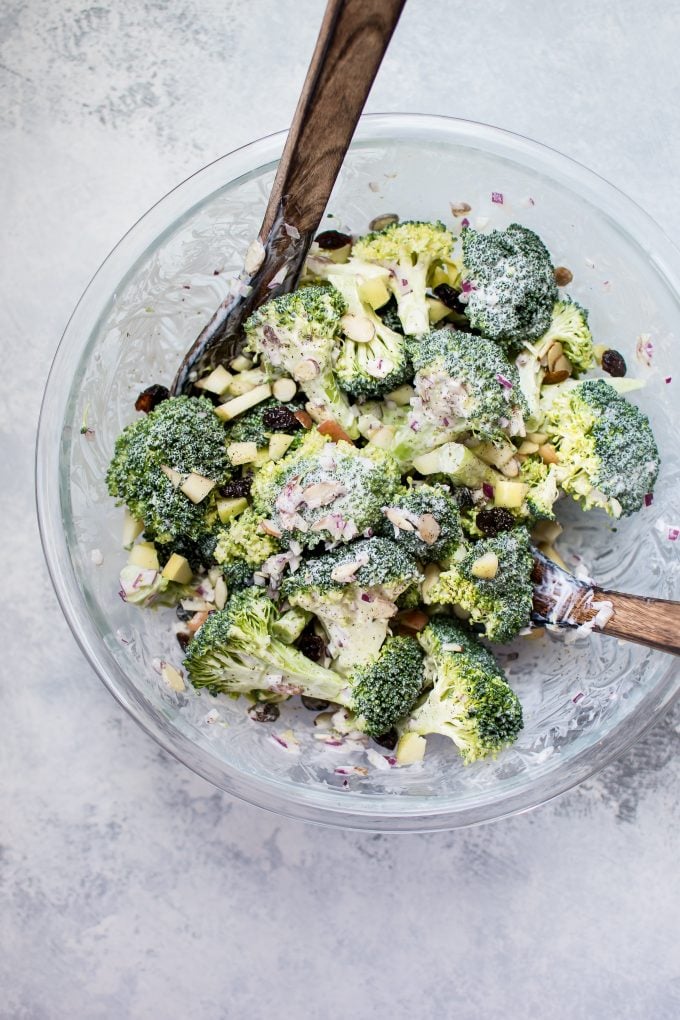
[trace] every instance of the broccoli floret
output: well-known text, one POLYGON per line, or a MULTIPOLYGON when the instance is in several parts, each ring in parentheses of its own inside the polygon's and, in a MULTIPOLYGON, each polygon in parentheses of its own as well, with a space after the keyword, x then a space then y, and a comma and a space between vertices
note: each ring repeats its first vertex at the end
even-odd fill
POLYGON ((195 541, 211 529, 214 519, 215 487, 199 503, 194 503, 166 473, 171 471, 182 477, 195 473, 219 485, 229 480, 230 466, 226 451, 224 426, 214 413, 212 404, 206 398, 176 397, 164 401, 148 414, 127 426, 116 440, 114 454, 106 475, 108 491, 120 503, 125 503, 134 517, 144 522, 146 531, 156 543, 165 544, 179 538, 195 541))
POLYGON ((401 463, 411 463, 414 457, 467 431, 492 442, 508 435, 524 434, 523 416, 526 405, 520 386, 516 367, 509 361, 498 346, 489 340, 449 328, 442 328, 408 342, 408 348, 415 371, 414 383, 415 393, 406 425, 397 435, 393 452, 401 463))
POLYGON ((557 291, 550 256, 544 244, 534 232, 518 224, 511 224, 508 228, 483 234, 466 227, 462 232, 463 270, 467 300, 466 312, 471 325, 485 336, 510 348, 543 335, 550 326, 552 309, 557 298, 557 291))
POLYGON ((597 506, 614 517, 627 516, 643 507, 646 494, 653 492, 660 464, 659 453, 648 418, 635 405, 631 404, 608 383, 600 379, 553 387, 557 392, 546 407, 546 428, 557 450, 558 462, 556 473, 560 486, 587 510, 597 506))
POLYGON ((389 621, 396 613, 396 600, 420 575, 415 560, 388 538, 374 537, 335 548, 318 557, 303 562, 297 570, 282 581, 280 592, 283 599, 312 613, 321 621, 329 636, 329 651, 334 660, 334 667, 343 673, 377 654, 386 637, 389 621))
POLYGON ((521 466, 518 480, 530 486, 520 512, 522 516, 527 516, 535 521, 542 520, 555 520, 553 508, 559 494, 556 464, 546 464, 538 457, 526 457, 521 466))
POLYGON ((343 441, 335 442, 304 441, 294 453, 263 467, 254 480, 252 495, 257 510, 271 521, 276 529, 281 532, 284 543, 296 541, 305 547, 311 548, 321 542, 347 542, 378 529, 382 523, 382 506, 389 502, 400 485, 399 469, 388 453, 375 447, 357 448, 343 441))
POLYGON ((252 507, 248 507, 237 517, 231 520, 219 533, 214 552, 214 558, 217 564, 228 564, 234 561, 242 561, 252 568, 258 567, 267 559, 279 551, 280 546, 276 539, 262 531, 260 526, 263 519, 252 507))
POLYGON ((347 680, 351 692, 347 705, 355 716, 351 724, 371 736, 380 736, 392 728, 396 722, 408 714, 422 691, 424 681, 423 668, 424 653, 416 640, 408 636, 387 637, 377 656, 353 669, 347 680))
POLYGON ((228 438, 229 442, 255 442, 259 449, 268 446, 271 435, 275 432, 288 431, 283 429, 270 427, 266 423, 267 412, 283 408, 292 412, 299 411, 302 405, 295 402, 282 403, 273 397, 262 402, 236 419, 230 427, 228 438))
POLYGON ((342 294, 347 306, 347 317, 342 320, 344 336, 340 351, 335 361, 335 372, 341 388, 354 399, 370 399, 380 397, 396 388, 410 378, 411 370, 405 348, 403 335, 390 329, 362 297, 360 287, 367 273, 379 271, 389 279, 387 270, 354 260, 342 265, 332 264, 325 277, 342 294))
POLYGON ((298 382, 309 399, 308 411, 316 420, 333 419, 353 438, 357 435, 354 413, 339 388, 333 370, 333 354, 340 337, 341 319, 347 310, 345 300, 334 287, 310 285, 268 301, 257 309, 245 323, 247 349, 259 353, 274 372, 283 372, 290 375, 298 382))
POLYGON ((260 589, 250 588, 232 596, 223 610, 210 614, 188 647, 185 665, 192 684, 198 688, 205 687, 213 693, 239 694, 260 690, 283 694, 301 693, 308 689, 317 697, 335 701, 345 683, 338 676, 304 656, 301 652, 272 636, 272 627, 277 618, 277 612, 273 604, 260 589))
POLYGON ((120 586, 119 595, 126 603, 145 608, 161 606, 174 606, 183 598, 195 596, 195 586, 190 584, 184 585, 168 580, 159 570, 143 568, 134 564, 127 564, 122 569, 119 576, 120 586))
POLYGON ((253 582, 253 567, 243 559, 233 559, 222 564, 222 571, 227 587, 228 594, 233 594, 244 589, 252 586, 253 582))
POLYGON ((396 605, 399 610, 408 610, 418 608, 422 601, 419 583, 414 583, 407 588, 396 600, 396 605))
POLYGON ((504 643, 513 639, 530 621, 533 597, 531 576, 533 560, 529 547, 528 532, 523 528, 518 528, 472 543, 466 550, 461 549, 424 594, 424 602, 456 605, 469 614, 471 622, 484 625, 486 637, 493 642, 504 643))
MULTIPOLYGON (((194 571, 202 567, 208 569, 216 564, 214 554, 216 544, 220 534, 219 520, 217 524, 213 523, 211 529, 194 541, 181 537, 177 538, 166 544, 156 545, 160 563, 163 567, 172 554, 176 553, 185 557, 194 571)), ((144 538, 153 541, 153 536, 145 533, 144 538)))
POLYGON ((391 271, 388 284, 397 302, 398 313, 405 333, 415 335, 426 332, 429 327, 429 315, 426 294, 430 273, 436 264, 450 260, 454 241, 453 236, 441 222, 404 221, 392 224, 381 231, 373 232, 359 239, 353 247, 353 256, 371 262, 379 262, 388 266, 391 271))
POLYGON ((523 725, 521 704, 491 654, 462 626, 447 617, 436 616, 417 638, 426 652, 425 675, 434 686, 411 716, 403 729, 423 735, 442 734, 453 740, 466 764, 488 757, 493 757, 515 741, 523 725))
POLYGON ((555 342, 561 343, 564 354, 571 363, 574 377, 576 377, 592 368, 595 362, 592 337, 588 322, 588 311, 575 301, 569 299, 557 301, 553 307, 550 324, 547 331, 533 346, 540 360, 555 342))
POLYGON ((447 489, 442 486, 424 484, 411 487, 396 496, 383 510, 385 520, 382 531, 417 559, 424 562, 435 561, 452 556, 462 540, 459 508, 447 489))
POLYGON ((399 316, 398 307, 395 297, 391 296, 388 302, 379 309, 378 314, 386 326, 394 332, 399 334, 404 335, 404 330, 399 316))

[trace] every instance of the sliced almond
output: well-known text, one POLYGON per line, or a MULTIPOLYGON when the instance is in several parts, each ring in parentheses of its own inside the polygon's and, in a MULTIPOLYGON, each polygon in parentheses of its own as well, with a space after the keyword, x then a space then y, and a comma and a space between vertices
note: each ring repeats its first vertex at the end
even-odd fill
POLYGON ((417 531, 420 539, 428 545, 432 545, 438 538, 441 533, 441 528, 432 514, 426 513, 420 517, 417 527, 417 531))
POLYGON ((520 466, 518 459, 515 457, 503 464, 500 468, 501 473, 506 477, 513 478, 519 474, 520 466))
POLYGON ((258 526, 258 530, 271 537, 280 538, 282 534, 281 530, 270 520, 262 520, 258 526))
POLYGON ((320 422, 318 426, 319 433, 328 437, 334 442, 343 441, 353 445, 352 439, 336 421, 332 419, 327 419, 320 422))
POLYGON ((307 411, 300 409, 300 410, 293 412, 293 414, 297 421, 306 429, 311 429, 313 426, 313 420, 307 411))
POLYGON ((320 375, 320 366, 316 360, 308 358, 299 362, 295 367, 293 371, 293 375, 296 381, 301 382, 311 381, 320 375))
POLYGON ((416 609, 403 612, 398 615, 398 623, 409 631, 416 633, 420 632, 429 624, 429 617, 423 610, 416 609))
POLYGON ((357 571, 363 564, 357 561, 340 564, 332 569, 331 574, 331 579, 339 583, 348 583, 354 580, 357 571))
POLYGON ((252 241, 247 250, 244 261, 245 272, 252 276, 260 268, 264 261, 265 257, 265 249, 259 238, 252 241))
POLYGON ((368 343, 375 337, 375 327, 372 321, 368 317, 348 313, 341 317, 340 323, 342 330, 349 339, 359 343, 368 343))
POLYGON ((187 628, 192 634, 196 633, 207 619, 209 614, 208 611, 201 611, 195 613, 187 623, 187 628))
POLYGON ((425 567, 424 574, 424 579, 421 588, 421 592, 423 599, 427 604, 428 601, 428 596, 431 590, 437 583, 442 569, 435 563, 430 563, 425 567))
POLYGON ((556 385, 568 379, 570 375, 570 371, 556 371, 546 373, 542 383, 545 385, 556 385))
POLYGON ((571 362, 563 353, 556 361, 552 369, 553 372, 557 372, 566 371, 570 376, 573 369, 571 362))
POLYGON ((535 432, 527 433, 526 439, 537 444, 539 446, 547 442, 548 438, 547 434, 535 432))
POLYGON ((398 214, 386 213, 373 218, 369 223, 369 231, 382 231, 391 225, 399 222, 399 218, 398 214))
POLYGON ((161 675, 170 688, 177 693, 184 691, 185 687, 184 681, 182 673, 169 663, 163 662, 161 665, 161 675))
POLYGON ((408 532, 413 532, 415 529, 413 523, 408 520, 398 508, 392 507, 386 507, 382 509, 385 516, 397 529, 408 532))
POLYGON ((518 454, 529 455, 538 452, 539 447, 537 443, 526 440, 521 443, 518 449, 518 454))
POLYGON ((310 485, 302 491, 302 496, 304 501, 310 509, 316 509, 330 504, 337 498, 345 494, 346 490, 339 482, 321 482, 310 485))
POLYGON ((215 583, 214 592, 214 602, 218 610, 223 609, 226 603, 228 592, 226 583, 223 577, 219 577, 215 583))
POLYGON ((563 354, 563 347, 560 341, 555 341, 548 350, 547 355, 547 364, 549 371, 553 371, 557 361, 563 354))
POLYGON ((557 451, 554 445, 550 443, 544 443, 538 449, 538 454, 545 463, 549 464, 558 463, 558 456, 557 451))
POLYGON ((294 379, 286 378, 277 379, 273 384, 272 391, 275 398, 283 403, 291 401, 294 397, 297 391, 297 387, 294 379))

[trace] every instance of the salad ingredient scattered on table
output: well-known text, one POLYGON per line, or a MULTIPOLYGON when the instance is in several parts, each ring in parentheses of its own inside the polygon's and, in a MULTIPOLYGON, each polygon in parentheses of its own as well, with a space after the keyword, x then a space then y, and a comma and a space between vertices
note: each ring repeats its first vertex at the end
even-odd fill
POLYGON ((518 224, 484 233, 465 225, 457 237, 440 222, 401 221, 391 214, 365 237, 317 238, 297 291, 265 302, 246 322, 244 352, 195 382, 196 396, 169 397, 162 386, 149 387, 135 405, 142 413, 118 438, 107 476, 108 492, 126 508, 124 541, 130 556, 121 573, 121 596, 136 607, 176 606, 187 676, 197 690, 248 698, 251 719, 275 720, 277 701, 300 695, 312 709, 333 705, 332 733, 360 733, 395 751, 397 765, 421 761, 429 735, 449 736, 465 763, 495 756, 515 740, 522 727, 522 710, 489 646, 510 641, 529 627, 532 607, 532 542, 557 560, 555 504, 565 496, 619 518, 650 504, 660 459, 648 419, 625 395, 637 386, 616 349, 594 343, 585 309, 557 289, 573 279, 565 266, 554 270, 548 250, 536 233, 518 224), (610 378, 581 378, 598 365, 610 378))

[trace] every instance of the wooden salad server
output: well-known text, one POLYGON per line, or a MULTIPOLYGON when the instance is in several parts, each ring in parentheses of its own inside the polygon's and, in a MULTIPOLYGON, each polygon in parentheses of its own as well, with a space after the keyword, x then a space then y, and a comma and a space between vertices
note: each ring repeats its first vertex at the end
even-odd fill
POLYGON ((592 582, 580 580, 534 549, 534 567, 533 571, 534 593, 532 620, 539 625, 550 624, 566 628, 584 626, 588 629, 673 654, 680 654, 680 602, 616 592, 598 587, 592 582))
POLYGON ((242 287, 238 287, 222 303, 181 362, 170 391, 174 396, 191 390, 193 379, 238 354, 242 344, 242 323, 265 300, 294 289, 369 92, 406 0, 328 0, 320 32, 276 175, 257 241, 248 251, 242 287))

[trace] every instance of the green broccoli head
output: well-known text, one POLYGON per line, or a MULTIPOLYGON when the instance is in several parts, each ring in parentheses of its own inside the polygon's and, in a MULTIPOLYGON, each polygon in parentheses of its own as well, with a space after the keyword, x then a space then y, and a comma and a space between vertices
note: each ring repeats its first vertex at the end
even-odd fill
POLYGON ((534 521, 555 519, 553 507, 559 496, 557 469, 556 464, 546 464, 539 456, 528 456, 521 465, 519 480, 529 486, 520 515, 529 517, 534 521))
POLYGON ((481 645, 469 631, 449 617, 436 616, 417 638, 426 653, 425 674, 433 688, 411 715, 404 729, 421 735, 442 734, 453 740, 466 764, 495 755, 515 741, 523 725, 521 704, 489 651, 481 645))
POLYGON ((525 528, 516 528, 475 542, 457 554, 423 596, 426 603, 452 604, 469 613, 471 622, 484 626, 486 636, 490 641, 504 643, 513 639, 530 621, 533 599, 533 590, 531 576, 533 561, 529 546, 529 537, 525 528))
POLYGON ((512 224, 504 230, 494 230, 487 234, 480 233, 471 228, 463 228, 462 236, 464 292, 467 297, 466 312, 471 325, 485 336, 510 348, 542 336, 550 326, 552 309, 557 298, 557 291, 550 256, 544 244, 534 232, 518 224, 512 224))
POLYGON ((454 237, 441 222, 404 221, 392 224, 383 230, 370 233, 356 242, 353 248, 353 256, 371 262, 379 262, 389 267, 390 273, 388 284, 396 300, 399 317, 405 333, 415 335, 426 332, 429 327, 429 314, 426 299, 426 293, 431 271, 437 264, 451 260, 454 243, 454 237))
POLYGON ((250 573, 252 578, 253 568, 260 566, 265 560, 279 551, 280 545, 276 539, 262 531, 261 526, 263 519, 252 507, 249 507, 219 531, 213 555, 217 564, 224 565, 240 561, 245 563, 251 568, 250 573))
POLYGON ((243 590, 252 586, 253 582, 253 567, 244 559, 231 559, 222 564, 222 573, 227 586, 227 590, 230 595, 243 590))
POLYGON ((498 346, 489 340, 449 328, 442 328, 418 338, 409 339, 407 346, 415 371, 414 384, 415 392, 406 426, 398 432, 393 453, 402 462, 411 462, 415 456, 469 431, 478 437, 492 442, 507 435, 523 434, 526 403, 520 386, 517 370, 498 346))
POLYGON ((116 440, 114 452, 106 477, 109 493, 127 506, 134 517, 143 521, 147 532, 156 543, 163 544, 181 538, 195 542, 212 528, 214 517, 215 488, 198 503, 194 503, 178 485, 179 477, 195 473, 213 481, 218 487, 230 478, 230 465, 226 451, 224 426, 214 413, 213 406, 208 399, 181 396, 165 400, 148 414, 127 426, 116 440), (169 475, 170 471, 177 473, 174 482, 169 475))
POLYGON ((546 407, 546 427, 557 450, 558 459, 557 476, 560 486, 586 509, 599 507, 614 517, 628 516, 642 508, 647 494, 653 491, 660 465, 658 448, 648 419, 635 405, 631 404, 608 383, 601 379, 554 387, 557 392, 546 407))
POLYGON ((424 653, 415 638, 404 636, 387 638, 377 655, 353 669, 347 680, 350 690, 348 705, 356 717, 352 724, 370 736, 380 736, 392 728, 396 722, 408 714, 422 691, 424 681, 423 670, 424 653))
POLYGON ((260 306, 245 322, 245 330, 248 350, 259 354, 273 371, 290 375, 297 381, 307 396, 310 414, 318 420, 333 419, 352 437, 357 435, 354 413, 339 388, 333 370, 333 353, 340 340, 341 320, 347 309, 344 299, 334 287, 311 285, 273 299, 260 306))
POLYGON ((343 441, 318 443, 316 439, 302 443, 294 453, 264 467, 256 476, 252 489, 252 496, 257 510, 272 522, 276 530, 280 531, 284 542, 296 541, 310 549, 321 542, 348 542, 360 535, 370 534, 382 525, 382 508, 393 496, 400 484, 399 470, 389 454, 375 447, 357 448, 343 441))
POLYGON ((267 691, 280 694, 306 693, 329 700, 338 700, 346 682, 333 673, 304 656, 301 652, 272 636, 272 628, 278 615, 274 605, 260 589, 250 588, 231 596, 223 610, 210 614, 190 644, 184 662, 193 687, 209 689, 212 693, 240 694, 255 691, 267 691))
POLYGON ((385 519, 382 531, 417 559, 424 562, 437 561, 453 556, 462 539, 459 509, 448 488, 441 485, 422 484, 410 487, 392 499, 389 505, 382 508, 385 519))
POLYGON ((334 660, 334 667, 343 673, 377 654, 387 635, 389 621, 396 613, 396 600, 420 575, 415 560, 398 545, 387 538, 375 537, 354 542, 348 546, 339 546, 317 557, 304 561, 296 571, 284 579, 280 588, 280 596, 291 604, 313 613, 323 624, 329 637, 329 651, 334 660))
POLYGON ((406 352, 403 335, 391 329, 361 297, 362 263, 351 263, 337 266, 327 275, 330 282, 342 293, 348 308, 347 316, 343 317, 343 335, 342 345, 335 362, 335 371, 339 384, 350 397, 363 400, 378 398, 395 389, 410 378, 411 368, 406 352))

